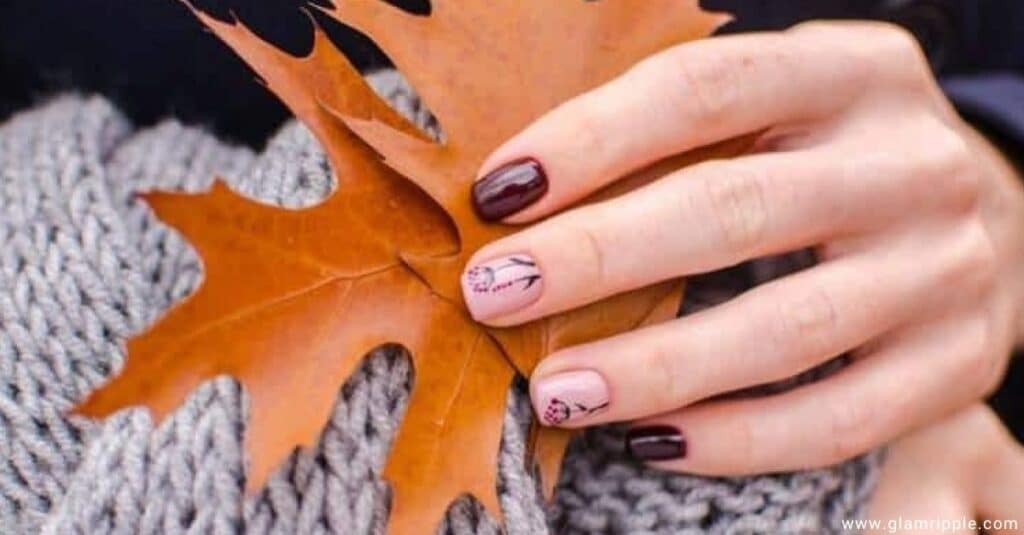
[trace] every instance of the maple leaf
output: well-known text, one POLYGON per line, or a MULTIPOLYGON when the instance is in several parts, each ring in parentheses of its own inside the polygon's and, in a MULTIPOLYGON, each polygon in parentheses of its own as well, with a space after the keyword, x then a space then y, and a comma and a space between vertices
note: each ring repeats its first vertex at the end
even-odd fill
MULTIPOLYGON (((383 474, 394 490, 389 530, 394 533, 418 533, 440 519, 453 498, 470 493, 498 517, 496 468, 507 389, 516 373, 528 376, 540 358, 557 349, 602 338, 674 316, 682 296, 680 280, 662 283, 519 327, 493 330, 474 323, 462 304, 458 280, 467 258, 479 247, 517 229, 478 221, 470 205, 470 188, 482 160, 504 140, 559 103, 608 81, 642 58, 672 45, 708 35, 726 17, 701 11, 697 0, 433 0, 429 17, 410 14, 381 0, 336 0, 332 7, 312 7, 368 35, 385 51, 418 92, 445 132, 445 143, 434 142, 383 102, 315 24, 312 51, 300 59, 269 45, 238 21, 223 22, 194 9, 197 17, 237 52, 318 138, 329 156, 338 184, 336 192, 318 206, 295 211, 266 206, 238 196, 218 182, 209 193, 197 195, 157 193, 144 196, 158 217, 188 238, 204 259, 205 279, 198 291, 166 314, 150 330, 129 341, 127 363, 118 376, 79 405, 80 413, 100 417, 129 406, 146 405, 158 420, 174 409, 198 384, 224 373, 235 377, 247 388, 251 405, 246 441, 249 460, 248 489, 260 488, 271 470, 298 446, 312 445, 328 418, 340 386, 372 348, 398 343, 409 351, 415 372, 415 386, 383 474)), ((539 462, 546 493, 551 493, 569 433, 533 426, 529 462, 539 462)), ((600 194, 615 195, 693 161, 739 151, 734 142, 660 162, 600 194)))

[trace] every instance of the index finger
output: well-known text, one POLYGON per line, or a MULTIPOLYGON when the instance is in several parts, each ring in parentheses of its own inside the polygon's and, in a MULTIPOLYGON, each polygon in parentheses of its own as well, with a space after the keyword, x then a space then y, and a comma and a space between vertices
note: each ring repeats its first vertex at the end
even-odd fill
POLYGON ((473 192, 477 212, 484 220, 520 223, 542 217, 583 198, 623 176, 669 156, 782 124, 824 115, 855 97, 864 87, 856 82, 855 62, 839 60, 831 50, 853 40, 831 31, 793 31, 723 37, 683 44, 654 55, 611 82, 571 100, 543 116, 494 152, 485 162, 473 192))

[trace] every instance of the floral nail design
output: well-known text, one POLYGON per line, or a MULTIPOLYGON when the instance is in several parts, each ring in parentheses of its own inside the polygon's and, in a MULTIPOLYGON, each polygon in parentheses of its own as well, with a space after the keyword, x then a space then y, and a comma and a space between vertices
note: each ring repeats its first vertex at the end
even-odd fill
POLYGON ((540 378, 531 383, 531 394, 537 415, 544 425, 557 426, 573 421, 590 417, 609 408, 611 400, 607 384, 600 374, 592 370, 574 370, 540 378))
POLYGON ((502 264, 481 265, 470 269, 465 276, 473 292, 478 293, 496 293, 511 288, 516 285, 522 283, 522 291, 528 290, 542 278, 535 262, 530 259, 522 257, 508 257, 502 264), (516 272, 505 276, 505 274, 512 270, 516 272))
POLYGON ((591 415, 608 407, 609 403, 605 402, 599 405, 591 407, 581 403, 575 402, 567 402, 557 398, 552 398, 549 403, 547 408, 542 416, 547 424, 552 426, 557 425, 574 418, 591 415))
POLYGON ((543 290, 542 274, 536 262, 524 253, 495 259, 472 267, 463 274, 462 281, 463 294, 470 312, 476 320, 488 319, 513 312, 526 306, 540 298, 543 290))

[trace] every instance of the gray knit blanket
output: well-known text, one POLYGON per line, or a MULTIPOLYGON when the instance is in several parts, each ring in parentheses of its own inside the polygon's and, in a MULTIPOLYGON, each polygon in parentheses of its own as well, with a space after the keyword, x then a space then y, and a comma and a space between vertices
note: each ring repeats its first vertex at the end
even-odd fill
MULTIPOLYGON (((0 498, 1 534, 380 534, 387 518, 388 488, 379 475, 407 398, 411 367, 405 354, 378 350, 339 391, 336 407, 315 449, 293 453, 257 496, 245 497, 243 442, 246 418, 246 393, 228 376, 204 384, 167 421, 156 427, 143 409, 126 410, 100 422, 67 415, 68 410, 125 364, 124 342, 194 290, 203 277, 200 259, 184 240, 159 222, 134 193, 147 190, 202 191, 219 174, 239 193, 270 203, 295 208, 314 204, 332 191, 334 181, 322 150, 302 125, 287 123, 260 153, 221 142, 202 130, 170 120, 138 131, 103 98, 64 95, 17 115, 0 127, 0 498)), ((625 457, 619 428, 590 429, 571 445, 554 505, 545 505, 539 496, 533 469, 522 462, 530 410, 521 384, 511 390, 499 465, 500 493, 507 533, 514 535, 628 533, 839 533, 842 521, 857 515, 870 494, 878 472, 879 456, 874 454, 828 469, 792 474, 734 479, 711 479, 651 471, 625 457)), ((716 303, 780 270, 754 265, 711 276, 691 292, 691 308, 716 303)), ((460 499, 436 529, 447 534, 493 534, 502 531, 471 499, 460 499)), ((423 124, 428 117, 392 72, 371 76, 375 86, 402 112, 423 124)))

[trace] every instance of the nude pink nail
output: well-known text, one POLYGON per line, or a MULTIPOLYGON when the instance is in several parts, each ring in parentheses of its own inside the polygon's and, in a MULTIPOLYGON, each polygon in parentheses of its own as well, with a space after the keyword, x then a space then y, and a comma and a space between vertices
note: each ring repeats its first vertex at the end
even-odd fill
POLYGON ((462 276, 462 288, 465 300, 472 316, 478 320, 486 320, 514 312, 534 302, 540 297, 543 290, 543 282, 541 273, 536 263, 529 255, 517 254, 496 259, 469 268, 462 276))
POLYGON ((535 409, 539 417, 545 425, 555 426, 589 417, 606 410, 609 405, 609 390, 603 377, 597 372, 587 370, 563 373, 541 379, 534 383, 532 393, 535 409))

